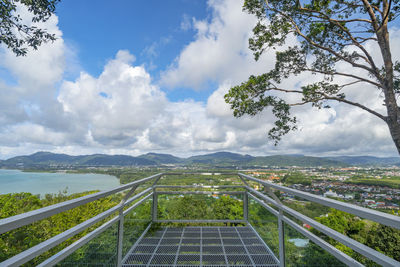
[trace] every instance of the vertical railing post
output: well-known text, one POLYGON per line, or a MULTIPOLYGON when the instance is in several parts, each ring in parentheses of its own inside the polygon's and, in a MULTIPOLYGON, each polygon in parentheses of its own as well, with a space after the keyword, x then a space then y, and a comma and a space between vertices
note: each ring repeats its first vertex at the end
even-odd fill
POLYGON ((117 255, 117 265, 118 267, 122 266, 122 256, 123 238, 123 231, 124 221, 123 210, 123 206, 119 211, 119 215, 118 232, 118 236, 117 255))
POLYGON ((158 196, 156 191, 154 189, 153 193, 152 210, 152 222, 155 222, 157 220, 158 206, 158 196))
POLYGON ((162 176, 159 176, 154 182, 152 186, 153 188, 153 193, 152 210, 152 220, 153 224, 157 219, 158 207, 158 197, 156 189, 157 182, 161 179, 162 176))
POLYGON ((284 267, 285 265, 285 247, 284 240, 285 242, 284 233, 283 216, 283 212, 280 208, 279 210, 278 221, 279 240, 279 253, 280 267, 284 267))
POLYGON ((247 188, 244 192, 243 197, 243 217, 246 222, 248 222, 248 193, 247 188))
POLYGON ((117 249, 117 265, 118 267, 122 266, 123 239, 124 223, 124 217, 123 210, 124 212, 125 203, 128 199, 135 191, 137 189, 138 185, 134 185, 130 190, 123 198, 120 203, 121 206, 119 210, 118 232, 117 249))
POLYGON ((279 206, 283 205, 280 200, 275 194, 270 187, 266 186, 264 186, 264 192, 268 193, 274 200, 278 203, 279 212, 278 217, 279 247, 279 255, 280 267, 284 267, 285 265, 285 242, 284 231, 283 212, 281 208, 279 208, 279 206))

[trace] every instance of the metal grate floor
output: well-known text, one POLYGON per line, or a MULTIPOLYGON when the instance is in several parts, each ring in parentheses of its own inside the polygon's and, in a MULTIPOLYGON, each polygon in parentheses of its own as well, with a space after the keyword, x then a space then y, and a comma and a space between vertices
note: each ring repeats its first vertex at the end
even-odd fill
POLYGON ((269 248, 250 227, 186 227, 182 228, 164 228, 152 234, 147 234, 133 246, 123 261, 123 266, 128 267, 184 266, 189 267, 201 266, 206 267, 220 267, 224 266, 249 267, 266 267, 279 266, 278 261, 269 248))

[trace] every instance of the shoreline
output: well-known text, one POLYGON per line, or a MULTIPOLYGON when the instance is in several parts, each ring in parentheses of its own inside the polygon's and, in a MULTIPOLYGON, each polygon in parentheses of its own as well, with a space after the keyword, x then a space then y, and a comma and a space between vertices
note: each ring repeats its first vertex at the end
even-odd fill
POLYGON ((0 191, 0 195, 25 192, 43 197, 47 194, 55 195, 60 194, 71 195, 71 194, 97 190, 102 191, 114 188, 120 186, 120 179, 114 175, 105 173, 85 172, 49 171, 36 171, 30 170, 26 172, 19 169, 6 169, 2 168, 0 171, 0 182, 2 186, 0 191))

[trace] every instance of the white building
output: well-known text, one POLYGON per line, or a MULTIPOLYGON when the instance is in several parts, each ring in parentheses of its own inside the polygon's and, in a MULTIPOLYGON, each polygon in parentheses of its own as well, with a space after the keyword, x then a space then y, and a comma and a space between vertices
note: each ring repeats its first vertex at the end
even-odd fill
POLYGON ((326 197, 338 197, 337 193, 332 191, 331 189, 323 194, 325 198, 326 197))

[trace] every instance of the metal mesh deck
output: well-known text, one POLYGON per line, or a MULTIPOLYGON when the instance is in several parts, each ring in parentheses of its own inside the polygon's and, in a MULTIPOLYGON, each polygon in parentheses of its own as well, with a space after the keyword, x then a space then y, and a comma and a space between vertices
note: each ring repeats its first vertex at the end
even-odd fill
POLYGON ((185 227, 183 228, 164 228, 152 234, 147 234, 133 246, 124 260, 123 266, 128 267, 184 266, 188 267, 197 266, 212 267, 233 266, 248 267, 252 266, 261 267, 267 267, 278 266, 278 261, 269 248, 250 227, 185 227))

